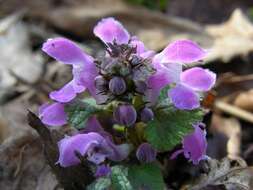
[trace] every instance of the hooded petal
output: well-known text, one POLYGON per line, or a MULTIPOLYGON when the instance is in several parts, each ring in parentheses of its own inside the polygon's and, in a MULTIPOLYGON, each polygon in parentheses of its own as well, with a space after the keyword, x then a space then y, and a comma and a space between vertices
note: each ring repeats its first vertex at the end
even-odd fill
POLYGON ((96 36, 101 39, 104 43, 113 43, 114 39, 118 44, 127 44, 130 38, 130 36, 128 32, 123 26, 121 23, 114 19, 115 18, 109 17, 111 18, 105 18, 103 19, 95 26, 93 31, 95 35, 96 36))
POLYGON ((92 60, 91 62, 87 62, 80 64, 73 65, 73 69, 72 71, 75 82, 77 84, 81 86, 85 86, 89 91, 94 98, 96 96, 95 79, 97 77, 98 73, 96 66, 93 62, 92 60))
POLYGON ((60 141, 58 142, 59 152, 59 158, 58 162, 62 167, 66 167, 79 164, 81 162, 80 161, 76 155, 76 151, 80 153, 84 157, 90 150, 104 141, 104 138, 100 135, 96 133, 89 133, 87 134, 80 134, 70 137, 66 137, 60 141))
POLYGON ((207 52, 200 47, 196 43, 189 40, 179 40, 170 44, 159 54, 158 54, 161 60, 161 62, 165 63, 169 62, 178 63, 190 63, 195 62, 201 60, 206 57, 207 53, 207 52))
POLYGON ((85 134, 80 134, 70 137, 66 137, 60 141, 59 141, 58 145, 60 154, 58 162, 62 167, 66 167, 79 164, 81 162, 80 161, 77 157, 75 151, 79 152, 82 156, 87 156, 87 159, 92 162, 96 164, 99 164, 103 162, 107 158, 114 161, 120 161, 124 159, 128 156, 129 152, 128 146, 124 144, 120 145, 116 145, 111 142, 110 140, 105 138, 98 133, 94 132, 90 132, 85 134))
POLYGON ((184 110, 190 110, 198 108, 200 106, 199 97, 197 93, 196 93, 190 88, 186 86, 179 84, 174 88, 172 89, 168 92, 169 97, 170 97, 173 104, 176 108, 184 110))
POLYGON ((154 65, 153 66, 156 70, 156 71, 148 80, 148 87, 151 88, 156 89, 160 89, 172 83, 176 83, 179 82, 180 78, 180 75, 182 71, 182 65, 175 63, 160 63, 156 62, 152 64, 154 65))
POLYGON ((64 111, 64 105, 60 103, 54 103, 52 104, 43 104, 39 109, 39 116, 42 122, 47 125, 52 126, 59 126, 63 125, 67 123, 67 117, 65 112, 64 111))
POLYGON ((92 58, 88 55, 83 52, 75 43, 65 38, 57 37, 59 38, 49 39, 43 44, 42 50, 50 56, 58 61, 62 62, 65 64, 69 64, 71 65, 89 62, 93 61, 92 60, 92 58))
POLYGON ((170 84, 174 83, 178 83, 180 79, 180 75, 182 71, 182 66, 181 64, 173 63, 167 63, 163 64, 158 62, 153 63, 153 65, 156 70, 156 72, 151 76, 149 78, 147 84, 148 82, 148 89, 145 93, 147 100, 153 104, 155 103, 160 93, 160 90, 170 84))
POLYGON ((193 133, 184 137, 183 143, 184 155, 187 158, 195 164, 198 164, 199 161, 205 158, 207 146, 206 135, 206 131, 200 128, 199 124, 195 125, 194 124, 194 129, 195 129, 193 133))
POLYGON ((211 89, 214 85, 216 80, 216 74, 207 69, 203 69, 199 67, 194 67, 183 72, 180 77, 181 81, 181 82, 197 91, 207 91, 211 89))
POLYGON ((92 57, 88 55, 83 51, 73 42, 67 39, 63 38, 54 38, 49 40, 43 44, 42 50, 50 56, 63 63, 72 65, 73 67, 72 74, 73 72, 73 83, 68 84, 60 90, 56 92, 53 92, 52 97, 58 101, 63 102, 69 101, 69 100, 74 98, 76 94, 83 91, 86 86, 91 94, 95 96, 94 87, 94 79, 97 74, 97 69, 92 57), (62 97, 62 91, 67 91, 68 93, 66 97, 62 97), (73 88, 75 92, 70 89, 73 88))
POLYGON ((61 89, 51 92, 49 96, 53 100, 63 103, 69 102, 75 98, 77 94, 83 92, 86 88, 83 86, 76 84, 74 80, 72 80, 61 88, 61 89))

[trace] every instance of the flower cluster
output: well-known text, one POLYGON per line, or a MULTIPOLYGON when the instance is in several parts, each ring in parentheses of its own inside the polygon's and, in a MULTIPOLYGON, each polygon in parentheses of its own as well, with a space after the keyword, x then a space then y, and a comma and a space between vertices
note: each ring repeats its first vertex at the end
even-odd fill
MULTIPOLYGON (((104 18, 96 25, 93 32, 106 46, 106 50, 104 56, 96 59, 90 56, 70 40, 63 38, 50 39, 43 44, 42 50, 51 57, 65 64, 72 66, 73 79, 60 89, 50 93, 50 99, 55 102, 42 105, 39 110, 39 117, 48 127, 59 126, 70 123, 71 119, 67 107, 73 104, 77 99, 81 102, 86 99, 81 95, 86 91, 97 102, 93 107, 100 110, 96 112, 89 112, 87 104, 79 111, 86 114, 81 119, 84 123, 79 133, 73 136, 67 136, 58 143, 60 153, 58 163, 63 167, 80 164, 78 154, 85 158, 96 166, 97 170, 93 175, 97 177, 107 176, 111 173, 110 163, 121 162, 127 163, 130 158, 140 163, 151 163, 156 161, 157 154, 172 149, 169 144, 165 150, 158 147, 162 142, 157 143, 151 138, 146 138, 145 130, 159 126, 152 126, 159 117, 160 109, 166 112, 175 112, 180 111, 181 115, 191 113, 200 109, 200 102, 204 92, 209 91, 215 84, 216 76, 212 71, 198 67, 183 69, 187 64, 199 61, 205 58, 207 52, 190 40, 179 40, 170 44, 158 54, 146 48, 138 38, 129 34, 122 24, 113 18, 104 18), (107 122, 101 121, 101 115, 106 116, 107 122)), ((168 141, 178 145, 182 141, 182 149, 175 152, 171 157, 175 157, 180 153, 184 153, 184 156, 195 164, 204 158, 207 145, 205 137, 206 132, 201 121, 196 121, 188 122, 185 130, 180 131, 182 126, 169 126, 161 129, 179 131, 175 136, 176 143, 168 135, 168 141), (182 135, 182 131, 186 132, 182 135)), ((170 118, 161 117, 166 121, 170 118)))

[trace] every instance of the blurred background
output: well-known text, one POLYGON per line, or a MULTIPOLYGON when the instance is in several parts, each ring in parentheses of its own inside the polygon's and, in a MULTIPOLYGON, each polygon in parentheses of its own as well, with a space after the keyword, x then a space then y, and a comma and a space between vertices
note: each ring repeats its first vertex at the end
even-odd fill
MULTIPOLYGON (((58 36, 63 36, 75 41, 86 51, 94 56, 99 56, 103 51, 103 45, 94 37, 92 30, 97 21, 104 17, 113 16, 123 23, 132 35, 136 35, 145 43, 148 48, 159 52, 170 42, 177 39, 191 39, 210 51, 204 67, 211 69, 218 74, 218 80, 214 90, 207 95, 203 102, 203 106, 211 110, 204 119, 208 129, 208 156, 217 159, 228 157, 232 159, 240 158, 245 165, 253 166, 253 22, 253 0, 247 0, 113 0, 0 0, 0 190, 49 190, 60 189, 45 160, 42 152, 43 148, 36 132, 28 126, 26 116, 28 109, 36 112, 39 105, 47 101, 49 92, 60 87, 71 79, 71 71, 68 66, 57 63, 41 52, 41 45, 46 39, 58 36)), ((175 177, 170 179, 172 184, 180 184, 183 179, 175 177)), ((196 171, 188 169, 190 171, 179 171, 178 173, 188 172, 193 177, 196 171)))

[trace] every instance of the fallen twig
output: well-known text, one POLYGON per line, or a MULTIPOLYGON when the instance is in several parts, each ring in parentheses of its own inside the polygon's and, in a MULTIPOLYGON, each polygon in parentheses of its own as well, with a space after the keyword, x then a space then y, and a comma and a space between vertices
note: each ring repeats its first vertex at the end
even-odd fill
POLYGON ((253 114, 249 112, 237 107, 222 101, 218 100, 216 102, 215 100, 214 107, 224 112, 239 118, 249 122, 252 123, 253 123, 253 114))

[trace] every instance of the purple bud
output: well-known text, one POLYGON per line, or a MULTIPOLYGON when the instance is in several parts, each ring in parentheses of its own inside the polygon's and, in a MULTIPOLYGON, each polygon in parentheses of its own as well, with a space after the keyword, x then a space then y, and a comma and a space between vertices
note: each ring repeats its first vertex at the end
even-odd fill
POLYGON ((116 122, 122 125, 129 126, 133 125, 135 122, 137 118, 137 114, 135 108, 131 105, 121 105, 117 107, 113 114, 114 118, 116 122))
POLYGON ((155 149, 148 143, 142 143, 138 148, 136 152, 136 155, 137 159, 141 162, 148 163, 153 162, 156 158, 157 153, 155 149))
POLYGON ((101 76, 100 75, 96 77, 95 80, 95 86, 97 90, 102 91, 106 90, 107 81, 101 76))
POLYGON ((133 56, 131 60, 131 64, 134 66, 139 65, 141 62, 142 64, 142 58, 138 56, 134 55, 133 56))
POLYGON ((107 176, 111 174, 111 168, 108 166, 103 164, 103 165, 98 166, 96 171, 95 176, 96 178, 103 177, 107 176))
POLYGON ((140 93, 144 93, 147 89, 147 84, 145 82, 141 81, 137 81, 136 80, 135 85, 136 89, 135 87, 136 92, 140 93))
POLYGON ((141 121, 145 122, 149 122, 149 121, 153 120, 154 116, 154 115, 153 111, 149 108, 145 107, 145 108, 141 110, 141 115, 140 113, 141 119, 141 121))
POLYGON ((126 84, 123 78, 119 77, 114 77, 110 80, 109 84, 109 88, 112 93, 116 95, 120 95, 124 93, 126 90, 126 84))

